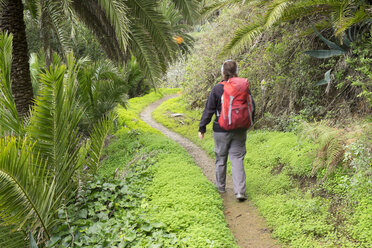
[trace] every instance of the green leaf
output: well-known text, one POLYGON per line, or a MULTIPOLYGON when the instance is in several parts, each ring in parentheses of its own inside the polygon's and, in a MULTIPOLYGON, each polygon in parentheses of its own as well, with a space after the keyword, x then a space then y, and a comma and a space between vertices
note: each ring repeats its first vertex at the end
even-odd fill
POLYGON ((310 56, 321 59, 325 58, 329 58, 334 56, 338 56, 346 54, 346 52, 341 50, 308 50, 310 51, 305 51, 304 53, 310 56))
POLYGON ((136 238, 136 233, 135 232, 131 232, 131 233, 126 234, 124 237, 125 240, 131 242, 135 240, 136 238))
POLYGON ((150 232, 153 228, 153 226, 149 224, 145 225, 144 224, 141 228, 142 230, 146 232, 150 232))
POLYGON ((316 34, 321 40, 327 44, 330 49, 338 50, 343 51, 345 50, 343 49, 335 43, 333 42, 332 42, 324 37, 321 33, 316 30, 315 26, 313 26, 313 29, 316 34))
POLYGON ((83 209, 79 211, 78 216, 80 218, 86 219, 88 214, 88 213, 87 209, 83 209))
POLYGON ((38 248, 38 247, 32 234, 32 232, 29 232, 30 247, 33 248, 38 248))
POLYGON ((102 229, 102 227, 100 223, 94 223, 93 226, 92 226, 89 228, 87 233, 94 234, 95 234, 99 233, 102 229))
POLYGON ((97 214, 97 217, 101 220, 108 220, 109 218, 108 219, 108 214, 104 212, 101 212, 97 214))
POLYGON ((160 228, 166 226, 162 223, 152 223, 152 225, 156 228, 160 228))
POLYGON ((330 83, 331 79, 330 74, 332 70, 332 69, 328 70, 324 75, 324 79, 323 79, 316 84, 316 86, 325 85, 330 83))
POLYGON ((52 236, 48 242, 47 243, 47 247, 52 247, 56 245, 58 241, 59 242, 61 239, 61 237, 59 236, 52 236))

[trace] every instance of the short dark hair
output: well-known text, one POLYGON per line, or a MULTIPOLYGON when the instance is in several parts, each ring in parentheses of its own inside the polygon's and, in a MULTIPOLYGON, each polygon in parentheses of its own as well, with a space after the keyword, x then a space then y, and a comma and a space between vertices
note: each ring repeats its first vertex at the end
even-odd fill
POLYGON ((226 81, 233 77, 237 77, 237 65, 235 61, 230 60, 225 62, 224 61, 222 73, 224 78, 226 81))

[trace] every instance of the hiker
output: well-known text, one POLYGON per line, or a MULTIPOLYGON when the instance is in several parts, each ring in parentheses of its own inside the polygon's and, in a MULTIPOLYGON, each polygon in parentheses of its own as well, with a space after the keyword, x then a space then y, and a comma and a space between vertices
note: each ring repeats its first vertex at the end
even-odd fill
MULTIPOLYGON (((201 118, 199 126, 199 138, 203 140, 206 129, 206 125, 209 124, 214 114, 216 115, 213 125, 213 133, 215 148, 214 148, 216 159, 215 165, 216 169, 216 185, 219 192, 222 193, 226 192, 225 188, 226 184, 226 166, 228 155, 231 162, 235 197, 240 201, 247 200, 246 193, 246 177, 243 164, 246 151, 246 135, 248 127, 253 124, 254 103, 249 91, 249 84, 247 79, 238 78, 238 68, 236 62, 231 60, 226 60, 221 67, 221 73, 223 77, 223 81, 214 86, 211 91, 201 118), (245 105, 244 109, 246 112, 234 110, 229 112, 228 108, 229 104, 234 107, 237 103, 232 100, 227 101, 223 101, 222 96, 229 99, 234 99, 234 97, 226 94, 232 91, 237 92, 247 100, 243 100, 245 105), (234 116, 235 112, 242 116, 234 116), (238 122, 244 122, 243 124, 238 122)), ((237 95, 236 99, 240 98, 237 95)))

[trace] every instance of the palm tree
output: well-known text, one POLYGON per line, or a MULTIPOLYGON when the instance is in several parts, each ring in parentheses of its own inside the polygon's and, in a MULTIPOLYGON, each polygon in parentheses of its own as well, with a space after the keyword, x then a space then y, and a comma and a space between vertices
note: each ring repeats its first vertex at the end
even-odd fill
MULTIPOLYGON (((66 204, 73 197, 78 185, 78 175, 83 165, 89 166, 89 174, 93 174, 97 170, 103 147, 104 141, 114 116, 109 113, 93 127, 88 140, 83 140, 78 127, 84 111, 79 105, 79 99, 77 95, 78 83, 76 79, 80 67, 83 61, 78 61, 70 54, 66 55, 67 65, 60 63, 53 65, 50 70, 40 75, 41 87, 30 113, 30 118, 25 122, 20 122, 15 107, 10 88, 11 83, 9 74, 12 54, 11 35, 0 33, 0 113, 2 117, 0 123, 0 226, 11 226, 26 233, 36 234, 38 242, 45 242, 50 236, 51 230, 57 225, 55 212, 62 204, 66 204)), ((7 247, 19 247, 17 243, 11 243, 7 247)), ((0 241, 4 237, 0 236, 0 241)))
POLYGON ((23 117, 28 113, 33 97, 32 85, 30 75, 28 59, 28 49, 26 37, 25 26, 23 18, 23 5, 22 0, 16 0, 8 1, 3 0, 0 4, 0 30, 5 30, 13 34, 13 62, 11 68, 11 77, 13 82, 12 86, 12 90, 19 117, 23 117))
MULTIPOLYGON (((76 0, 72 1, 66 0, 26 0, 26 4, 34 16, 41 12, 42 18, 49 24, 44 24, 43 33, 44 45, 48 48, 48 39, 50 39, 47 30, 53 30, 60 43, 63 43, 62 19, 66 13, 74 13, 95 35, 109 58, 117 62, 124 62, 130 59, 132 53, 136 58, 146 74, 154 83, 165 70, 167 63, 175 57, 176 46, 170 24, 158 9, 158 1, 144 0, 76 0)), ((1 0, 2 6, 0 14, 0 28, 14 33, 14 59, 17 63, 22 61, 24 65, 12 70, 13 86, 13 94, 21 115, 27 112, 31 103, 32 95, 32 87, 29 75, 27 49, 27 44, 25 36, 25 28, 23 18, 23 8, 22 0, 1 0), (20 81, 19 74, 28 76, 28 80, 20 81)), ((171 0, 189 23, 195 20, 198 16, 198 0, 171 0)))

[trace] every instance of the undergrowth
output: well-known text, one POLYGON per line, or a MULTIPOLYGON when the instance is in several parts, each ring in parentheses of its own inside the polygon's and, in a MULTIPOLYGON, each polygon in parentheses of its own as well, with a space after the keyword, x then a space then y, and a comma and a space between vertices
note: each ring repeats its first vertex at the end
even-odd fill
MULTIPOLYGON (((235 241, 225 222, 222 207, 222 201, 213 185, 204 177, 200 168, 196 166, 192 159, 183 148, 146 124, 139 119, 138 115, 142 109, 163 96, 152 93, 143 97, 131 99, 129 109, 118 108, 119 115, 117 125, 118 129, 106 150, 105 158, 97 176, 81 188, 75 203, 65 207, 59 211, 59 217, 64 220, 64 224, 57 229, 47 246, 51 247, 227 247, 236 247, 235 241)), ((176 93, 172 91, 167 93, 176 93)))
MULTIPOLYGON (((247 193, 250 199, 254 202, 272 230, 272 234, 282 242, 293 247, 370 247, 372 243, 372 231, 370 225, 372 219, 371 168, 372 161, 370 152, 371 136, 370 123, 366 123, 347 131, 342 131, 330 128, 320 123, 309 124, 305 122, 299 122, 295 128, 296 132, 254 131, 248 132, 247 143, 247 154, 245 160, 245 167, 247 178, 247 193)), ((211 125, 208 126, 204 141, 197 138, 198 125, 201 112, 197 110, 192 111, 187 110, 185 102, 180 96, 164 103, 153 113, 153 117, 159 122, 171 129, 182 134, 199 145, 213 156, 213 141, 211 125), (170 117, 174 113, 183 114, 178 117, 170 117)))

